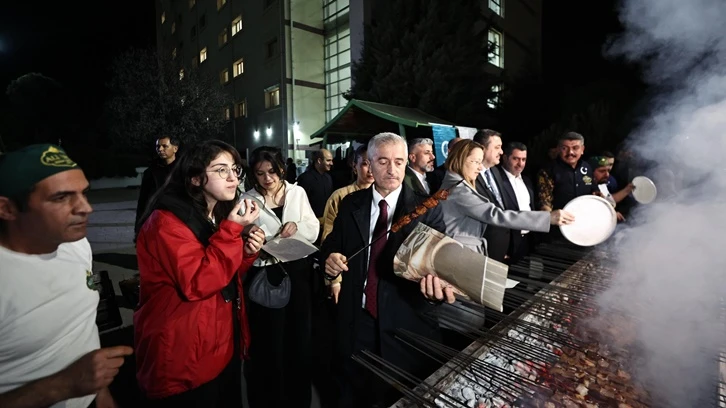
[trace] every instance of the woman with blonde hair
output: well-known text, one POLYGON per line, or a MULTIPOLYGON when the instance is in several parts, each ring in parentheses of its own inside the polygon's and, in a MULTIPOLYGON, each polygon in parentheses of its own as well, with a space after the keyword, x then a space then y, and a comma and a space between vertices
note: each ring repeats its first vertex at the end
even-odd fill
POLYGON ((541 232, 548 232, 551 225, 562 225, 573 222, 574 218, 570 213, 560 210, 550 212, 542 211, 519 211, 503 210, 476 191, 475 180, 483 169, 485 146, 470 140, 460 140, 452 149, 445 164, 447 171, 442 184, 443 189, 452 188, 448 199, 440 202, 446 229, 446 234, 477 253, 487 254, 487 244, 484 235, 487 225, 491 225, 518 230, 527 230, 541 232))

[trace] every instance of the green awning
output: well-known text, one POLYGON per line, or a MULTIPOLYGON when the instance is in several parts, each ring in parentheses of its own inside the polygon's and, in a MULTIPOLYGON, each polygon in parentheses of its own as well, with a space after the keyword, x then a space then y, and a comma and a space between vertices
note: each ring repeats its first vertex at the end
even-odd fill
POLYGON ((406 137, 406 128, 430 127, 431 123, 454 126, 454 124, 441 119, 414 108, 407 108, 379 103, 352 99, 332 120, 312 135, 310 139, 324 138, 324 143, 333 144, 352 140, 367 139, 378 133, 385 132, 394 132, 406 137))

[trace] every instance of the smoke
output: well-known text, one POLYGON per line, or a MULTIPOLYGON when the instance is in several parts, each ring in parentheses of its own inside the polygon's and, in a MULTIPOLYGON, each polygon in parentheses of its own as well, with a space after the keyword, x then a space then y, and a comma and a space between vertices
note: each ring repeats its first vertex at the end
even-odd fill
POLYGON ((659 191, 658 201, 637 210, 638 225, 620 232, 613 241, 618 273, 611 288, 600 297, 601 310, 624 310, 636 320, 636 327, 634 347, 642 358, 634 363, 635 375, 645 382, 656 400, 653 406, 693 407, 714 405, 718 375, 717 351, 726 344, 723 304, 726 293, 726 146, 726 36, 723 31, 726 20, 726 0, 626 0, 620 4, 619 15, 626 31, 606 46, 606 53, 642 65, 646 82, 659 92, 649 103, 649 115, 631 136, 629 144, 640 159, 656 163, 645 173, 655 181, 659 191))

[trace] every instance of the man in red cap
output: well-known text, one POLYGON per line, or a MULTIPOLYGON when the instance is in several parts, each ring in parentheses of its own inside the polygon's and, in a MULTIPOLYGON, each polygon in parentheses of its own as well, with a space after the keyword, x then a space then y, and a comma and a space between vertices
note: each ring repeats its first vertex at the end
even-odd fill
POLYGON ((34 145, 0 156, 0 287, 3 293, 0 297, 0 407, 7 408, 25 407, 84 408, 94 404, 98 407, 117 407, 107 388, 126 357, 132 353, 131 348, 123 346, 101 349, 96 321, 96 313, 99 297, 92 280, 92 252, 86 237, 87 220, 92 209, 86 198, 89 183, 82 172, 60 147, 47 145, 34 145))

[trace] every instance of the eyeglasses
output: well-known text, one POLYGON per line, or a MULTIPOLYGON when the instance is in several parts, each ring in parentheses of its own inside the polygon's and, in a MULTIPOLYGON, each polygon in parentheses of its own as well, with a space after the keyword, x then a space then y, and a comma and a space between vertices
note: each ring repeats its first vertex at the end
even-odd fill
POLYGON ((477 166, 481 166, 483 163, 483 161, 481 161, 469 160, 468 162, 477 166))
POLYGON ((238 179, 241 177, 242 173, 242 168, 238 167, 234 167, 230 168, 226 166, 222 166, 215 170, 211 170, 206 172, 216 172, 222 179, 226 180, 229 178, 230 174, 234 174, 238 179))

